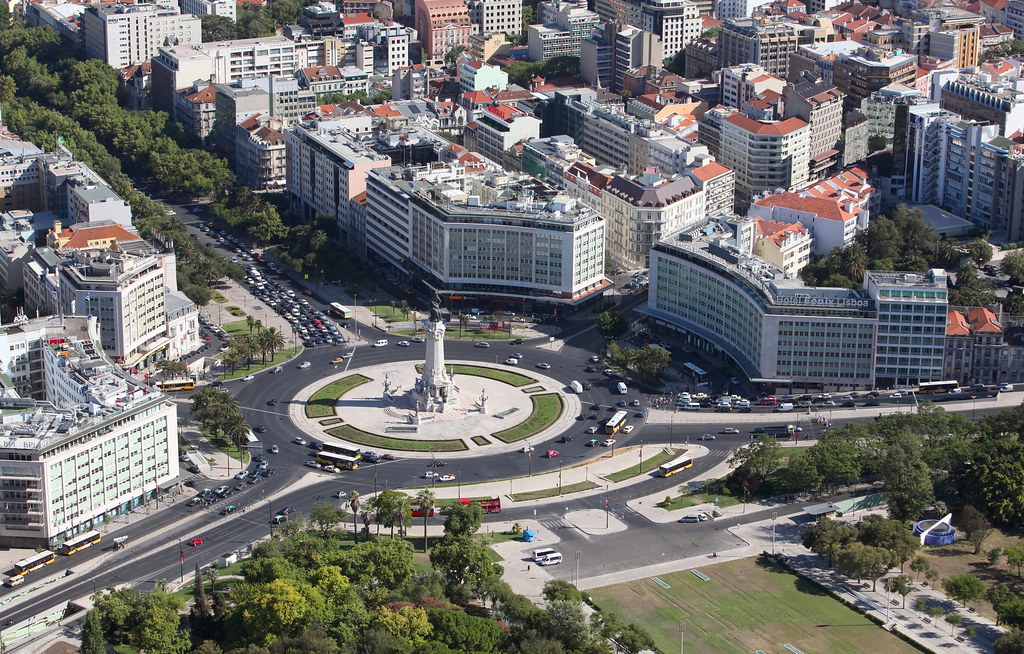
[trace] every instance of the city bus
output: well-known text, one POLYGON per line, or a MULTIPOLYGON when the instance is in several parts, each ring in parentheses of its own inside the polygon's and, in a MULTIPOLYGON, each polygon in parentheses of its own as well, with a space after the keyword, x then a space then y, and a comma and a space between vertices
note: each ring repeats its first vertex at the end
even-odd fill
POLYGON ((626 411, 617 411, 607 422, 605 426, 605 433, 610 434, 615 434, 625 425, 628 414, 626 411))
POLYGON ((945 381, 921 382, 918 387, 917 394, 921 395, 925 395, 943 393, 954 391, 960 387, 959 383, 954 380, 945 381))
POLYGON ((343 455, 355 459, 361 459, 361 453, 359 449, 336 443, 325 441, 322 444, 321 452, 343 455))
POLYGON ((325 451, 321 451, 317 453, 317 461, 324 465, 332 465, 340 469, 354 470, 359 467, 357 458, 325 451))
POLYGON ((64 555, 71 555, 81 550, 91 546, 101 541, 102 535, 97 531, 89 531, 65 541, 60 548, 60 553, 64 555))
POLYGON ((194 390, 195 386, 195 381, 192 379, 178 379, 174 380, 158 381, 156 384, 157 388, 165 392, 174 391, 194 390))
POLYGON ((707 385, 709 382, 708 373, 692 362, 687 362, 683 364, 683 374, 696 386, 707 385))
POLYGON ((474 503, 478 504, 482 507, 484 514, 501 513, 501 502, 499 497, 495 497, 493 498, 487 498, 473 499, 463 498, 459 499, 459 502, 464 505, 474 503))
POLYGON ((55 554, 51 551, 45 550, 21 560, 15 563, 13 567, 14 571, 14 576, 24 575, 51 563, 55 560, 55 554))
POLYGON ((664 464, 659 467, 658 474, 661 477, 668 477, 675 473, 693 466, 693 458, 687 455, 684 455, 664 464))
POLYGON ((352 311, 346 307, 337 302, 333 302, 329 304, 329 311, 331 314, 347 320, 352 318, 352 311))

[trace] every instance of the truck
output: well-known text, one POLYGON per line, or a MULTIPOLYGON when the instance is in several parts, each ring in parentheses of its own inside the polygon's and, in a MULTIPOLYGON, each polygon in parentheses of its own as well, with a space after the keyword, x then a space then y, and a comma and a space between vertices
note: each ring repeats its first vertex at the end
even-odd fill
POLYGON ((773 436, 777 438, 790 438, 795 436, 801 432, 802 428, 792 425, 774 425, 772 426, 760 426, 754 428, 751 438, 756 438, 763 434, 773 436))
POLYGON ((570 387, 573 393, 579 394, 583 392, 583 388, 582 384, 578 381, 574 380, 570 382, 570 387))

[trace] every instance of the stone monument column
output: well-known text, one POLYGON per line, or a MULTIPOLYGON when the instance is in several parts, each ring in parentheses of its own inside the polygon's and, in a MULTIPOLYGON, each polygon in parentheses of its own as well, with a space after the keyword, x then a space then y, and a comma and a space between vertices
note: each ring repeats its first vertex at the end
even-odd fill
POLYGON ((444 405, 455 401, 454 387, 445 367, 444 344, 444 337, 446 330, 440 306, 440 299, 435 291, 428 320, 425 328, 426 334, 426 347, 424 371, 420 379, 419 389, 427 404, 426 410, 443 411, 444 405))

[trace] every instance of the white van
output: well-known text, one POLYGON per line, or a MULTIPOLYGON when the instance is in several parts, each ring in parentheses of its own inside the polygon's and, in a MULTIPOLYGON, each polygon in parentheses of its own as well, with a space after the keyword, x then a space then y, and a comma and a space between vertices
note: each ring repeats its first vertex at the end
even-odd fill
POLYGON ((545 559, 552 554, 557 554, 558 552, 552 548, 544 548, 532 551, 533 561, 538 562, 538 563, 545 559))
POLYGON ((620 381, 616 385, 617 392, 622 395, 628 394, 628 389, 625 383, 620 381))
POLYGON ((794 410, 794 406, 793 403, 781 403, 774 408, 774 412, 790 412, 794 410))
POLYGON ((558 552, 553 552, 541 560, 538 561, 538 565, 544 566, 555 565, 562 563, 562 554, 558 552))
POLYGON ((388 340, 384 339, 380 339, 382 340, 377 340, 372 346, 372 347, 376 348, 385 347, 389 345, 388 340))
POLYGON ((584 390, 582 384, 579 382, 574 380, 570 382, 570 387, 572 391, 577 394, 581 394, 584 390))
POLYGON ((701 407, 699 403, 695 402, 689 402, 682 406, 683 410, 694 411, 699 411, 701 407))
POLYGON ((9 577, 4 580, 3 585, 12 588, 21 584, 25 582, 25 577, 21 575, 17 576, 9 577))

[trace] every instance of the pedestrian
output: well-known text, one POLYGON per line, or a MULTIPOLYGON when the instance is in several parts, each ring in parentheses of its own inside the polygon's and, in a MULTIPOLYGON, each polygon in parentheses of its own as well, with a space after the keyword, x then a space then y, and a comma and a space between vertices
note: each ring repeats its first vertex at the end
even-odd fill
POLYGON ((531 568, 532 567, 528 564, 527 568, 527 572, 529 572, 531 568))

